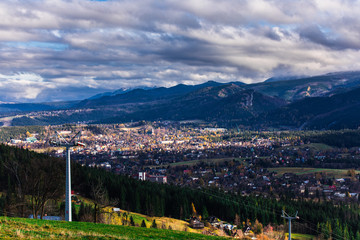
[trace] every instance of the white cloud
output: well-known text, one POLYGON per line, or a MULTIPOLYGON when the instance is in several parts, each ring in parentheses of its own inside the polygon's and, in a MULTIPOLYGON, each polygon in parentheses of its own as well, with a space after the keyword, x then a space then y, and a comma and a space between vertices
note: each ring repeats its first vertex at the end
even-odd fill
POLYGON ((40 94, 42 90, 49 88, 53 88, 52 84, 44 82, 44 79, 40 76, 36 74, 32 73, 19 73, 12 75, 6 75, 0 74, 0 85, 1 91, 0 89, 1 94, 13 99, 17 100, 32 99, 36 99, 39 94, 40 94))
POLYGON ((167 0, 161 1, 149 0, 99 1, 77 0, 5 0, 0 2, 0 64, 1 92, 3 99, 46 99, 46 93, 55 88, 66 88, 75 85, 84 89, 91 94, 97 89, 99 91, 139 85, 154 86, 170 86, 180 83, 201 83, 208 80, 257 82, 277 74, 320 74, 333 71, 354 70, 360 69, 360 45, 357 41, 360 37, 360 1, 347 0, 322 1, 298 0, 231 0, 227 1, 205 0, 167 0))

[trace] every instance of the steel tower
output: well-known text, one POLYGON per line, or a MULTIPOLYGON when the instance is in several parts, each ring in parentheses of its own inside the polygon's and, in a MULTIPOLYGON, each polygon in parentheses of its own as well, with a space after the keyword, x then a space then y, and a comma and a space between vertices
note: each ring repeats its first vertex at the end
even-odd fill
POLYGON ((55 139, 54 140, 50 140, 50 144, 52 144, 58 146, 65 147, 66 149, 66 180, 65 201, 65 221, 72 221, 72 217, 71 196, 71 169, 70 152, 70 148, 78 146, 85 147, 85 144, 77 140, 80 138, 81 132, 80 130, 69 142, 56 131, 55 139))

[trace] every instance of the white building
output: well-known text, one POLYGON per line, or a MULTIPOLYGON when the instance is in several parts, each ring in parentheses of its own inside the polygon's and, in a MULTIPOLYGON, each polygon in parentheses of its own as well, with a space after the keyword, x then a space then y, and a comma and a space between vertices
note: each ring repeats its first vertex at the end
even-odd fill
POLYGON ((139 178, 137 179, 144 181, 146 180, 146 172, 139 172, 139 177, 138 175, 139 178))

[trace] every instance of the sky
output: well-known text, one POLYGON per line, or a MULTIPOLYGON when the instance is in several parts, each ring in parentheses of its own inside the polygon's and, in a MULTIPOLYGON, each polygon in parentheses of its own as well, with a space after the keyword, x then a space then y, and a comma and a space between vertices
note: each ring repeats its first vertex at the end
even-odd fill
POLYGON ((259 82, 274 76, 317 75, 331 72, 360 70, 360 1, 350 0, 268 0, 160 0, 22 0, 0 0, 0 102, 35 102, 83 99, 99 93, 123 88, 163 86, 168 87, 181 83, 188 84, 198 84, 211 80, 221 82, 241 81, 247 83, 259 82))

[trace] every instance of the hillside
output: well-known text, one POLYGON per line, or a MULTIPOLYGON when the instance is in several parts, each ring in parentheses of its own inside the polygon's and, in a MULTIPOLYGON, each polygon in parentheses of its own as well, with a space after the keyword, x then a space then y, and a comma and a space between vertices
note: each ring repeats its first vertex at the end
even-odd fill
POLYGON ((100 106, 115 105, 133 103, 147 103, 162 100, 168 100, 174 97, 180 96, 203 88, 216 86, 223 85, 223 84, 211 81, 205 83, 197 85, 188 85, 180 84, 173 87, 168 88, 162 87, 151 89, 135 89, 131 91, 118 94, 111 96, 105 96, 100 98, 94 99, 87 99, 79 103, 75 108, 94 107, 100 106))
POLYGON ((156 229, 136 227, 113 225, 88 223, 86 222, 75 222, 53 221, 26 219, 16 218, 0 217, 1 228, 0 229, 0 238, 3 239, 78 239, 200 239, 225 239, 227 238, 208 236, 199 234, 162 229, 156 229))
POLYGON ((244 84, 240 82, 226 83, 220 83, 212 81, 197 85, 188 85, 180 84, 173 87, 167 88, 162 87, 158 88, 143 90, 145 89, 137 89, 110 96, 106 96, 98 99, 88 99, 79 103, 76 107, 80 108, 85 107, 90 107, 130 103, 151 102, 161 100, 169 100, 175 97, 183 97, 189 93, 194 93, 201 89, 205 89, 209 87, 215 87, 227 85, 235 85, 239 86, 243 89, 251 89, 266 95, 282 99, 286 101, 294 101, 302 99, 306 97, 315 97, 333 95, 351 90, 360 86, 360 72, 337 72, 318 76, 308 77, 282 77, 274 81, 266 81, 254 84, 244 84))
POLYGON ((259 118, 258 122, 266 122, 272 126, 288 126, 303 129, 331 129, 354 128, 358 128, 360 116, 360 87, 351 91, 330 96, 311 98, 307 98, 293 103, 268 113, 264 119, 259 118))
POLYGON ((234 84, 211 87, 207 87, 173 99, 167 102, 149 107, 144 107, 139 110, 133 112, 122 117, 104 120, 106 122, 111 122, 137 120, 144 120, 142 119, 153 120, 161 119, 174 120, 198 119, 211 121, 216 120, 221 121, 233 119, 244 121, 265 111, 277 108, 286 104, 283 100, 261 94, 252 90, 246 90, 239 86, 234 84))
MULTIPOLYGON (((113 207, 106 207, 102 209, 104 218, 102 218, 101 223, 116 225, 122 225, 131 226, 131 217, 135 225, 133 226, 150 228, 155 220, 158 229, 166 229, 180 231, 185 231, 190 233, 194 233, 201 234, 205 232, 209 235, 211 234, 215 236, 224 236, 227 234, 222 230, 215 228, 204 227, 203 229, 195 229, 190 227, 188 221, 173 218, 169 217, 160 217, 150 216, 139 213, 128 211, 120 208, 118 212, 113 212, 113 207), (144 221, 145 226, 142 225, 144 221)), ((93 206, 95 202, 91 199, 85 198, 77 194, 76 197, 82 203, 89 206, 93 206)), ((80 215, 79 212, 82 205, 75 202, 73 202, 75 212, 73 213, 75 218, 80 215)))
POLYGON ((253 89, 267 95, 278 97, 288 101, 294 101, 302 99, 306 97, 318 97, 325 96, 348 91, 352 89, 360 86, 360 72, 340 72, 338 73, 332 73, 318 76, 301 78, 292 80, 272 81, 260 82, 262 83, 245 85, 246 88, 253 89))

